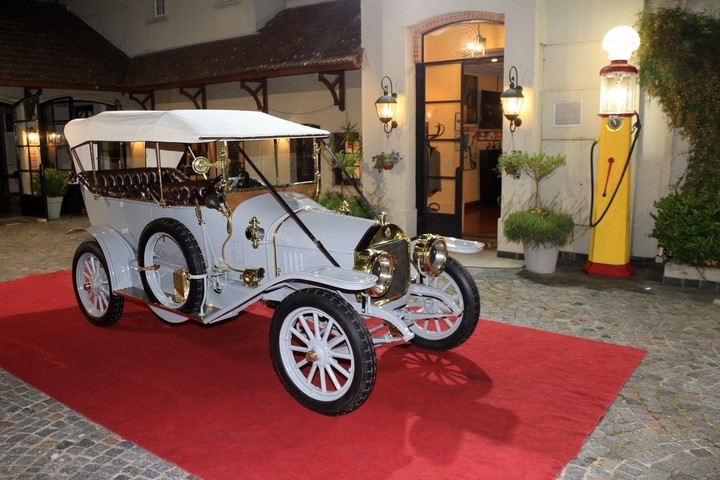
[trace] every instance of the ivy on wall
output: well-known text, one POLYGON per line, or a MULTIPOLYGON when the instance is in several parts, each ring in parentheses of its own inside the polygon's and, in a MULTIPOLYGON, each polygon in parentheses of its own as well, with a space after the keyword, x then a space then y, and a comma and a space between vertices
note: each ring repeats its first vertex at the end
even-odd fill
POLYGON ((679 8, 663 8, 655 10, 647 10, 641 15, 638 25, 641 45, 638 51, 640 84, 645 87, 648 93, 657 99, 673 127, 680 129, 680 135, 690 143, 688 155, 688 169, 685 176, 684 188, 710 188, 717 192, 720 188, 720 17, 686 11, 679 8))
POLYGON ((658 212, 653 215, 655 226, 651 234, 670 257, 698 266, 720 266, 720 131, 720 18, 706 13, 695 13, 676 8, 662 8, 655 10, 647 10, 641 15, 637 28, 642 42, 638 52, 640 82, 651 96, 658 100, 672 127, 678 128, 681 135, 689 143, 688 166, 680 189, 655 203, 658 212))

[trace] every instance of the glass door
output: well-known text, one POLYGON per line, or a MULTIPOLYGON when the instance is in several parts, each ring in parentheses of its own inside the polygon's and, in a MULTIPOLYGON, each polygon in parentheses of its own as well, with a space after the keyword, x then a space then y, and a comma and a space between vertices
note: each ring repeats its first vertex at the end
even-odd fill
POLYGON ((18 197, 19 191, 17 167, 17 162, 15 154, 13 110, 11 105, 0 103, 0 214, 19 210, 18 197))
POLYGON ((498 178, 489 155, 499 152, 502 133, 501 125, 495 122, 499 113, 499 93, 502 89, 502 78, 504 47, 504 25, 496 21, 472 20, 439 26, 422 34, 422 61, 416 65, 417 95, 416 139, 417 163, 416 205, 418 213, 418 233, 434 232, 461 238, 497 237, 497 199, 500 195, 498 178))
POLYGON ((32 94, 22 99, 14 105, 15 131, 15 141, 18 166, 18 174, 20 193, 21 213, 26 216, 47 217, 46 204, 37 180, 40 176, 41 160, 40 133, 38 115, 38 108, 39 94, 32 94))
POLYGON ((421 172, 422 181, 419 186, 418 225, 419 233, 432 232, 460 238, 462 231, 463 136, 462 132, 464 103, 462 97, 462 66, 459 62, 428 65, 418 65, 418 78, 422 80, 417 87, 423 98, 418 100, 418 105, 424 106, 424 124, 420 130, 425 132, 422 145, 418 145, 418 152, 422 152, 423 160, 417 171, 421 172))

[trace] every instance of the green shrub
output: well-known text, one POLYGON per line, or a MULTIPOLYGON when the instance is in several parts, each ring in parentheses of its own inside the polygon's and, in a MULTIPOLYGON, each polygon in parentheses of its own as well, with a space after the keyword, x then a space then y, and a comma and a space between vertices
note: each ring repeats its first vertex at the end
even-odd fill
POLYGON ((560 247, 567 244, 571 239, 575 224, 571 215, 563 211, 558 207, 542 204, 540 197, 540 185, 541 181, 551 176, 562 166, 566 165, 566 156, 562 154, 550 155, 540 152, 531 154, 521 151, 511 151, 501 155, 498 161, 497 170, 517 179, 524 173, 533 180, 532 198, 527 208, 510 214, 504 219, 503 229, 505 237, 510 241, 521 242, 527 247, 560 247))
POLYGON ((694 265, 709 266, 717 266, 720 262, 720 192, 712 192, 706 189, 685 189, 680 192, 675 192, 654 203, 658 213, 651 216, 655 219, 655 226, 651 235, 665 251, 668 256, 694 265))
POLYGON ((511 213, 505 220, 503 230, 506 237, 512 241, 521 242, 528 247, 550 247, 554 246, 561 247, 569 242, 575 225, 571 215, 543 208, 536 208, 531 210, 524 210, 511 213))
POLYGON ((532 204, 532 208, 541 208, 540 197, 540 183, 545 179, 551 176, 556 172, 558 168, 566 164, 566 156, 562 154, 551 155, 541 152, 531 154, 523 151, 511 151, 502 154, 498 159, 497 170, 503 172, 518 180, 524 172, 533 181, 532 204))
MULTIPOLYGON (((45 195, 49 197, 59 197, 65 194, 68 179, 66 175, 56 169, 51 167, 44 168, 45 186, 45 195)), ((41 194, 41 178, 39 172, 33 176, 32 186, 34 194, 39 195, 41 194)))
POLYGON ((320 196, 317 201, 326 208, 335 211, 343 211, 343 202, 347 202, 348 213, 351 215, 362 218, 374 218, 373 212, 365 206, 365 204, 356 196, 351 196, 335 191, 329 191, 320 196))

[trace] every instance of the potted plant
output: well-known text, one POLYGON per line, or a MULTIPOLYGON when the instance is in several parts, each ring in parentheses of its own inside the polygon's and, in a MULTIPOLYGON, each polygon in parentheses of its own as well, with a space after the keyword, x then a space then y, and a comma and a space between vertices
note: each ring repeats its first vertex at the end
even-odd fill
POLYGON ((575 224, 571 216, 556 205, 542 203, 539 190, 540 182, 550 176, 561 166, 565 165, 566 158, 563 154, 549 155, 542 153, 528 154, 527 152, 513 151, 501 155, 498 161, 498 170, 518 179, 525 173, 533 182, 533 190, 530 201, 526 208, 510 213, 504 220, 503 233, 508 240, 522 243, 527 269, 535 273, 549 274, 555 272, 559 249, 570 241, 575 224))
MULTIPOLYGON (((345 121, 340 127, 341 132, 338 139, 335 144, 335 155, 341 164, 344 171, 350 177, 356 180, 360 179, 362 155, 362 142, 361 137, 357 129, 357 125, 351 123, 347 117, 345 121)), ((339 169, 335 168, 335 183, 341 185, 348 184, 343 172, 339 169)))
POLYGON ((358 179, 359 177, 357 170, 359 165, 362 158, 362 151, 354 152, 350 152, 340 151, 335 153, 336 156, 348 176, 353 178, 358 179))
MULTIPOLYGON (((59 219, 63 200, 67 187, 68 180, 67 176, 55 168, 48 167, 43 170, 44 184, 44 193, 46 197, 47 205, 48 219, 59 219)), ((42 193, 41 179, 40 175, 33 176, 33 191, 38 194, 42 193)))
POLYGON ((382 152, 379 154, 372 157, 374 164, 374 168, 381 172, 384 170, 391 170, 402 158, 399 152, 393 150, 389 153, 382 152))

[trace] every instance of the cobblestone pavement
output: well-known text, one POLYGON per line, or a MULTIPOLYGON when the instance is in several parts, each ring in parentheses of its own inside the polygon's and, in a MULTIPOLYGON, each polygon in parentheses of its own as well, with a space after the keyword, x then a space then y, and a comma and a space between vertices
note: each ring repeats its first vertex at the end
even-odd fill
MULTIPOLYGON (((645 349, 648 353, 577 456, 562 472, 559 479, 720 479, 720 298, 710 291, 665 287, 660 282, 662 271, 658 265, 637 265, 637 273, 629 280, 607 280, 584 276, 576 262, 562 261, 556 275, 535 276, 516 268, 496 268, 468 267, 479 286, 482 300, 481 316, 498 321, 645 349)), ((194 479, 191 475, 104 429, 0 369, 0 478, 37 480, 44 479, 94 479, 139 480, 194 479)), ((67 217, 43 224, 27 219, 0 219, 0 281, 69 268, 76 245, 86 238, 84 234, 73 236, 63 234, 72 227, 87 225, 85 217, 67 217)))

